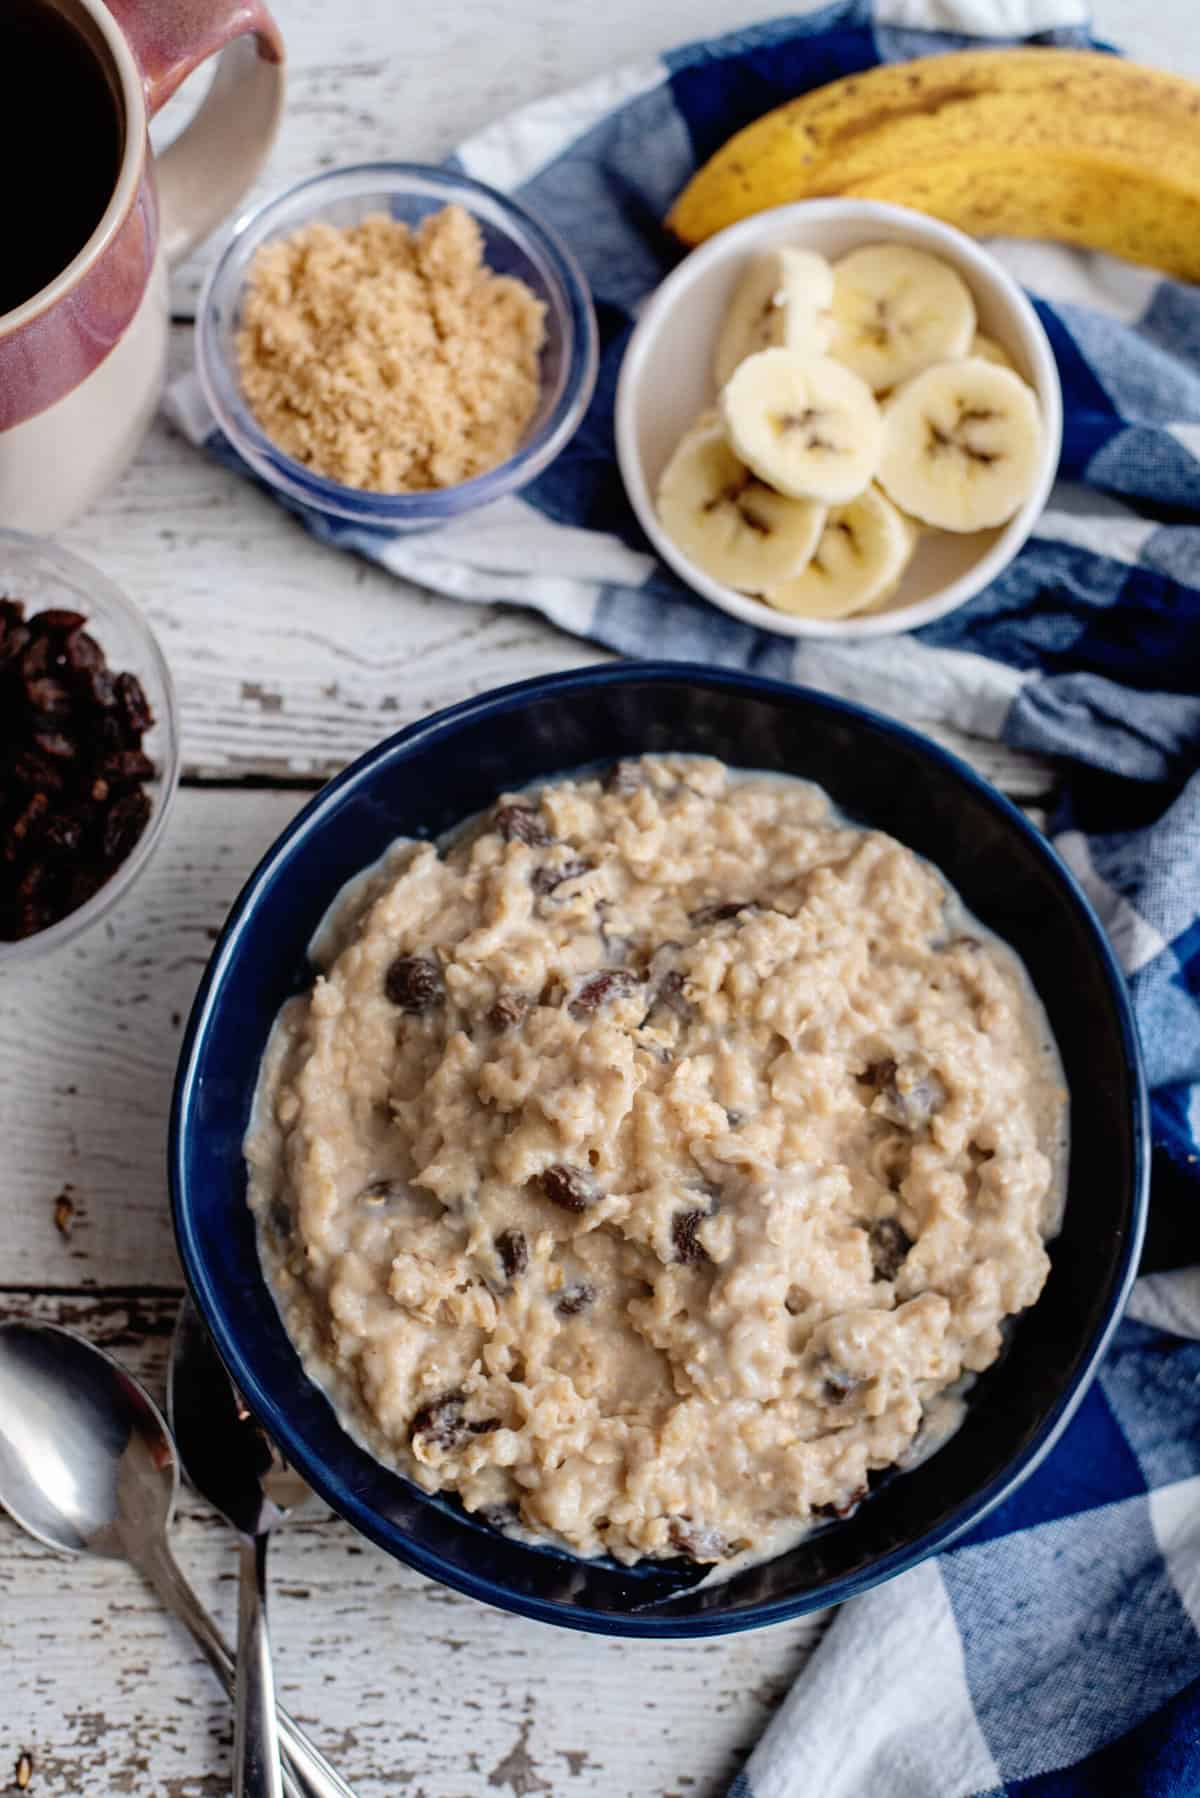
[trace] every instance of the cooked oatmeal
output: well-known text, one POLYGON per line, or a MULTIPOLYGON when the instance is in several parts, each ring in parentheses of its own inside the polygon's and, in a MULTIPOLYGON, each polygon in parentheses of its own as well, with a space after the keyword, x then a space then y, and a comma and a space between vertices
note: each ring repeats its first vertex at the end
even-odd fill
POLYGON ((725 1560, 855 1508, 872 1473, 919 1454, 922 1426, 947 1390, 997 1358, 1005 1319, 1035 1302, 1049 1268, 1043 1240, 1056 1226, 1065 1162, 1066 1095, 1047 1023, 1015 956, 974 924, 934 868, 885 834, 847 825, 813 784, 665 755, 508 797, 445 848, 406 841, 345 893, 314 951, 325 972, 281 1014, 265 1059, 246 1153, 264 1268, 303 1362, 368 1449, 428 1491, 451 1490, 489 1522, 549 1537, 579 1553, 725 1560))

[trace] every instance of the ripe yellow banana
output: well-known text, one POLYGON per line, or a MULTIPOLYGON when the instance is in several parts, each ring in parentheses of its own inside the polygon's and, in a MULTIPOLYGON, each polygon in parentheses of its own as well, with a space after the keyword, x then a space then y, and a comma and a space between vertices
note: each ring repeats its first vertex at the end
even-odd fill
POLYGON ((834 194, 885 200, 925 211, 976 235, 1047 237, 1099 249, 1193 280, 1200 279, 1200 84, 1094 52, 1031 48, 955 52, 876 68, 826 85, 775 110, 736 134, 691 180, 668 214, 669 227, 689 246, 753 212, 796 200, 834 194))

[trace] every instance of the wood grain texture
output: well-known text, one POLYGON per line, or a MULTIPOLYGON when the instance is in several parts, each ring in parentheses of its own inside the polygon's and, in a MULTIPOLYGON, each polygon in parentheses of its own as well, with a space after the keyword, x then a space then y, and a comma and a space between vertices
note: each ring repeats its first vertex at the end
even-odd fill
POLYGON ((163 841, 133 890, 105 923, 59 954, 0 977, 0 1139, 5 1145, 0 1177, 6 1221, 0 1285, 72 1287, 176 1284, 178 1278, 165 1192, 165 1139, 172 1077, 185 1017, 224 915, 253 864, 307 797, 301 793, 254 792, 235 795, 183 789, 163 841))
MULTIPOLYGON (((272 1630, 280 1695, 363 1798, 483 1798, 561 1793, 562 1798, 719 1798, 822 1630, 818 1618, 714 1642, 657 1644, 603 1640, 524 1621, 457 1595, 396 1564, 314 1503, 313 1512, 288 1524, 270 1551, 272 1630)), ((134 1574, 119 1565, 83 1559, 66 1562, 30 1541, 0 1514, 0 1791, 24 1751, 35 1763, 30 1798, 98 1798, 107 1793, 153 1798, 217 1798, 229 1790, 230 1709, 191 1644, 134 1574)), ((0 1294, 0 1315, 29 1315, 68 1325, 118 1354, 160 1399, 175 1299, 0 1294)), ((183 1495, 172 1540, 186 1574, 227 1631, 234 1630, 235 1563, 231 1536, 199 1500, 183 1495)))

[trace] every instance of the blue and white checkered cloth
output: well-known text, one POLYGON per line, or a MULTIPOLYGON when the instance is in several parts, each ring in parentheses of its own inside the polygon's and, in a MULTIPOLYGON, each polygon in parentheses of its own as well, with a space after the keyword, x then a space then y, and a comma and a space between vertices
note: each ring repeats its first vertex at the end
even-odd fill
MULTIPOLYGON (((309 517, 310 529, 424 585, 469 602, 505 601, 535 607, 564 629, 630 655, 669 654, 793 678, 899 714, 1061 758, 1069 780, 1053 839, 1105 922, 1132 986, 1153 1092, 1155 1160, 1149 1266, 1100 1376, 1059 1446, 1018 1494, 954 1549, 842 1608, 729 1798, 955 1798, 999 1794, 1200 1794, 1200 1265, 1200 900, 1200 290, 1108 259, 1041 244, 1002 243, 997 252, 1033 294, 1058 359, 1066 410, 1061 478, 1036 533, 1008 571, 965 608, 910 636, 848 645, 788 641, 738 623, 691 596, 650 554, 626 503, 614 459, 612 409, 618 365, 638 306, 670 266, 659 220, 691 171, 736 129, 794 93, 879 62, 961 45, 965 34, 1063 45, 1089 42, 1076 0, 834 0, 815 11, 692 46, 525 110, 466 144, 457 160, 468 173, 517 195, 571 244, 593 285, 604 351, 596 398, 576 441, 527 492, 433 535, 392 539, 309 517)), ((168 402, 181 427, 225 460, 236 460, 186 380, 168 402)))

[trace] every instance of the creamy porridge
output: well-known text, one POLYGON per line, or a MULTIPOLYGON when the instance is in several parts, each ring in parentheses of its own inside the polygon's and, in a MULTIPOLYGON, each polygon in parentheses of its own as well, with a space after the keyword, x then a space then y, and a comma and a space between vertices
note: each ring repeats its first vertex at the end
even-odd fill
POLYGON ((450 1490, 489 1522, 551 1538, 579 1553, 727 1560, 854 1509, 872 1472, 917 1456, 949 1389, 997 1358, 1004 1321, 1039 1297, 1065 1169, 1066 1094, 1047 1023, 1015 956, 972 922, 934 868, 887 836, 847 825, 811 783, 729 770, 713 760, 666 755, 508 797, 445 848, 405 841, 343 895, 315 950, 324 974, 282 1013, 265 1059, 247 1151, 262 1258, 292 1341, 356 1438, 427 1491, 450 1490))

